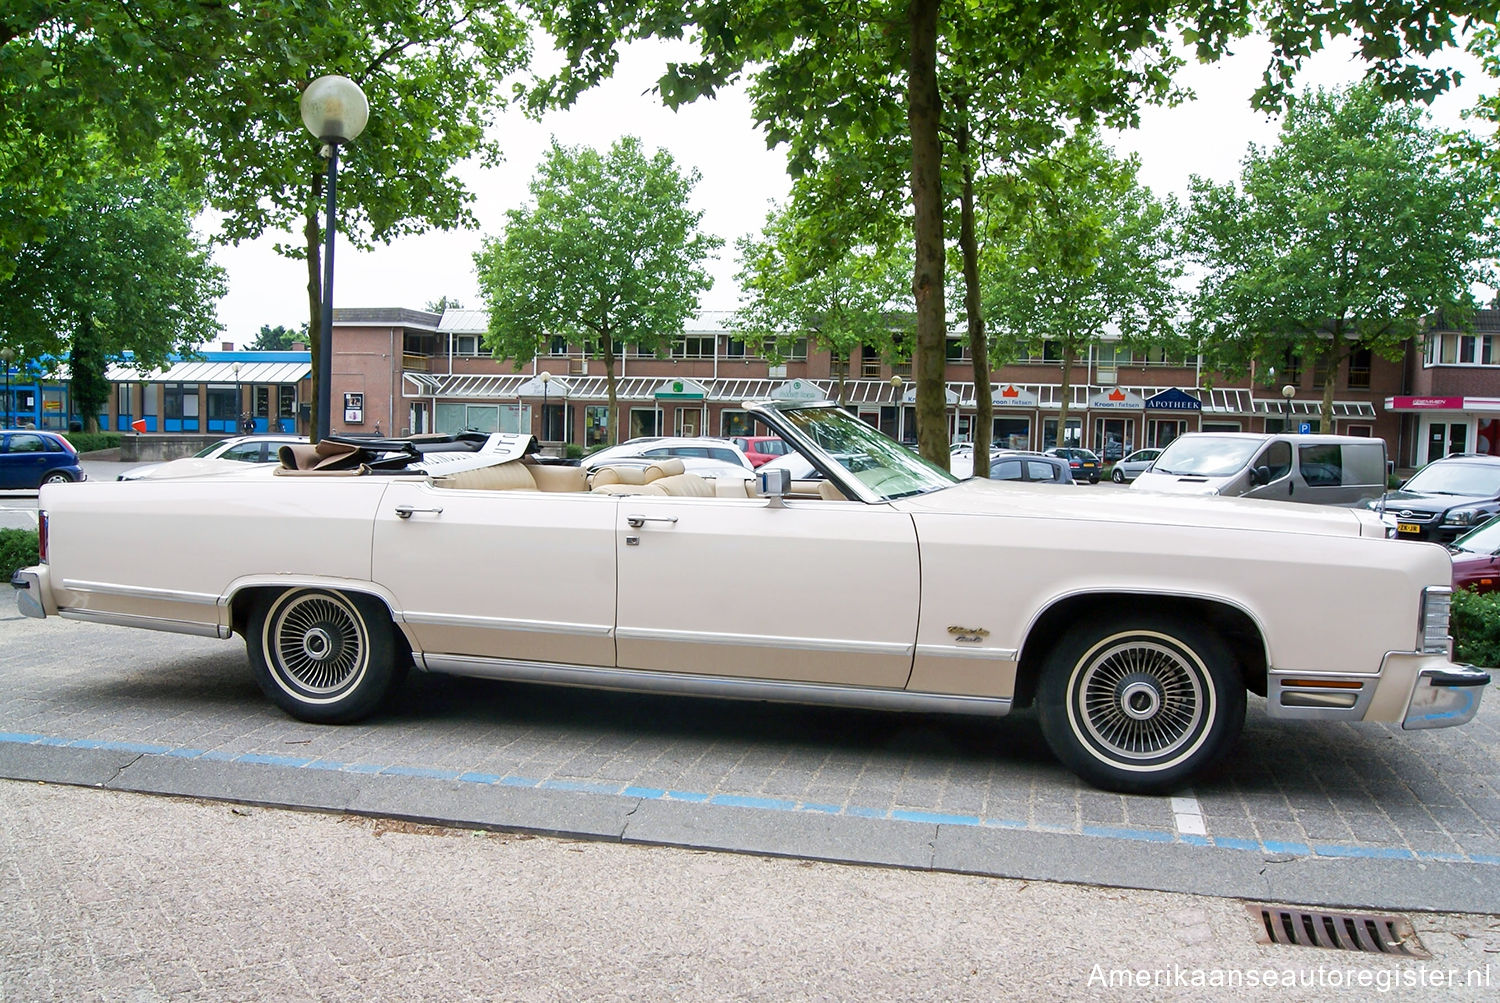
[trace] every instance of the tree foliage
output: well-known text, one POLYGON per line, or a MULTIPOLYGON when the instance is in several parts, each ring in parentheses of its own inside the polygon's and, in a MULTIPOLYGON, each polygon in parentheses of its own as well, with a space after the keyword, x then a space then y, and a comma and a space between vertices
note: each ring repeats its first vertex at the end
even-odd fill
POLYGON ((634 344, 646 351, 665 352, 699 308, 699 296, 713 284, 703 264, 723 244, 720 238, 698 232, 703 213, 690 207, 690 195, 699 178, 696 171, 684 174, 665 150, 647 154, 638 138, 624 136, 605 153, 582 147, 564 147, 554 142, 530 183, 530 204, 508 212, 504 234, 487 240, 474 258, 490 324, 485 343, 496 356, 527 362, 554 335, 585 345, 604 363, 609 402, 609 440, 618 439, 616 361, 625 345, 634 344))
POLYGON ((215 331, 214 304, 224 291, 223 271, 212 263, 209 250, 192 232, 192 221, 198 207, 161 173, 150 176, 118 179, 99 177, 70 184, 63 193, 64 203, 43 220, 39 237, 22 245, 9 278, 0 284, 0 300, 8 305, 0 315, 0 343, 14 348, 18 357, 69 359, 76 407, 91 423, 107 399, 108 385, 103 376, 108 360, 129 350, 141 368, 160 367, 173 352, 189 352, 215 331))
POLYGON ((1172 343, 1178 304, 1177 280, 1181 275, 1170 209, 1137 181, 1137 161, 1116 157, 1091 131, 1072 136, 1052 158, 1033 162, 1022 176, 996 180, 989 198, 1010 208, 1008 214, 993 213, 982 270, 985 287, 985 309, 997 332, 991 363, 997 367, 1028 351, 1039 355, 1047 342, 1054 346, 1061 361, 1061 406, 1058 446, 1064 443, 1073 365, 1109 333, 1129 347, 1172 343))
POLYGON ((251 351, 288 351, 294 343, 307 343, 307 329, 305 324, 299 328, 294 329, 283 326, 262 325, 255 338, 246 348, 251 351))
POLYGON ((1369 84, 1302 95, 1286 119, 1277 146, 1248 151, 1237 185, 1193 179, 1187 247, 1205 272, 1193 306, 1194 326, 1212 366, 1231 373, 1280 364, 1288 355, 1324 368, 1323 428, 1332 430, 1333 374, 1356 347, 1395 360, 1435 310, 1460 323, 1472 308, 1471 286, 1490 277, 1489 261, 1500 247, 1479 176, 1465 165, 1449 165, 1441 155, 1442 137, 1415 107, 1387 103, 1369 84))
POLYGON ((820 224, 826 221, 798 198, 808 187, 799 181, 788 207, 771 213, 760 237, 743 236, 737 244, 742 303, 733 323, 748 341, 761 345, 770 357, 782 357, 789 340, 804 337, 847 364, 839 368, 839 399, 843 401, 846 366, 867 345, 894 362, 909 352, 913 332, 907 302, 911 269, 909 254, 894 248, 907 245, 890 242, 872 246, 852 246, 831 236, 820 224))
POLYGON ((453 169, 468 157, 498 157, 499 141, 485 133, 507 98, 509 80, 529 59, 527 25, 509 6, 479 0, 340 0, 257 0, 253 3, 90 0, 17 0, 0 17, 0 250, 31 238, 24 226, 60 205, 56 184, 29 185, 35 179, 82 177, 167 150, 184 187, 207 192, 210 206, 223 215, 219 239, 236 242, 271 232, 300 232, 301 242, 277 245, 282 254, 307 260, 310 337, 317 372, 322 299, 320 257, 326 162, 299 119, 298 95, 315 77, 335 72, 349 77, 364 89, 372 106, 370 125, 354 145, 343 151, 338 201, 340 233, 357 247, 431 229, 473 224, 470 194, 453 169), (83 142, 94 135, 105 137, 102 145, 83 142))

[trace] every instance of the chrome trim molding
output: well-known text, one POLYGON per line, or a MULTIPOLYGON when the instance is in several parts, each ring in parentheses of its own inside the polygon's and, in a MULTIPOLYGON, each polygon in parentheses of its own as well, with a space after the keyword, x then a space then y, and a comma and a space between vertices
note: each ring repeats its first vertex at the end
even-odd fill
POLYGON ((1425 668, 1419 673, 1402 719, 1402 729, 1413 730, 1460 726, 1469 722, 1478 712, 1485 688, 1492 681, 1489 671, 1470 665, 1450 665, 1439 668, 1425 668))
POLYGON ((109 583, 63 579, 62 588, 67 591, 161 601, 166 601, 204 605, 218 605, 220 598, 217 594, 211 594, 136 586, 126 586, 109 583))
POLYGON ((586 624, 475 616, 429 612, 405 611, 400 618, 406 623, 435 626, 514 631, 520 632, 608 637, 613 633, 613 625, 586 624))
POLYGON ((976 648, 944 645, 918 644, 916 648, 916 655, 924 657, 1010 661, 1017 661, 1018 651, 1014 649, 976 648))
POLYGON ((124 626, 223 639, 227 639, 232 636, 232 630, 225 625, 166 619, 129 614, 63 608, 58 610, 58 615, 63 618, 116 626, 124 626))
POLYGON ((419 656, 418 665, 429 671, 502 680, 624 691, 805 704, 862 709, 977 715, 1000 717, 1011 710, 1011 699, 858 687, 627 669, 612 669, 573 665, 429 653, 419 656))
POLYGON ((701 644, 772 648, 776 649, 874 655, 912 656, 914 644, 899 642, 871 642, 816 638, 786 637, 637 628, 615 628, 616 640, 653 641, 680 644, 701 644))
POLYGON ((1381 677, 1313 672, 1296 672, 1272 669, 1268 674, 1268 689, 1266 701, 1267 716, 1274 719, 1363 721, 1381 677), (1359 690, 1288 686, 1287 679, 1321 679, 1360 683, 1359 690))

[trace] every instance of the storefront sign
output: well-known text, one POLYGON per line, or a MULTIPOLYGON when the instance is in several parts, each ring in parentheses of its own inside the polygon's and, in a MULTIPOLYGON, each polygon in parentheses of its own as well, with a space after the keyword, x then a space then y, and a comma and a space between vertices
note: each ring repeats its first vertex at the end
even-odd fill
POLYGON ((1172 388, 1156 394, 1144 401, 1145 410, 1202 411, 1202 402, 1197 398, 1177 388, 1172 388))
POLYGON ((692 380, 668 380, 657 387, 653 395, 657 399, 704 400, 708 392, 704 386, 692 380))
POLYGON ((1006 385, 993 395, 992 402, 994 407, 1022 408, 1036 408, 1038 404, 1038 399, 1036 395, 1028 391, 1020 389, 1012 385, 1006 385))
POLYGON ((1397 396, 1390 399, 1388 407, 1393 410, 1464 410, 1465 401, 1464 397, 1425 397, 1397 396))
POLYGON ((1139 395, 1114 388, 1114 389, 1096 394, 1089 398, 1088 406, 1089 410, 1141 410, 1146 404, 1139 395))
POLYGON ((802 379, 795 379, 781 384, 774 389, 772 395, 774 399, 785 400, 816 401, 825 399, 827 395, 814 384, 802 379))

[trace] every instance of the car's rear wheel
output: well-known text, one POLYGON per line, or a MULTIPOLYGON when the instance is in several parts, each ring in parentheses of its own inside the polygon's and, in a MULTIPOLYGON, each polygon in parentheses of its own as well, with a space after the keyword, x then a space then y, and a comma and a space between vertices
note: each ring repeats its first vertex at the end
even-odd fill
POLYGON ((316 723, 344 723, 357 720, 375 711, 405 675, 406 653, 386 607, 371 596, 322 589, 288 589, 255 605, 246 628, 247 651, 258 682, 266 696, 295 718, 316 723))
POLYGON ((1125 476, 1123 470, 1118 467, 1115 467, 1112 473, 1112 480, 1119 485, 1125 483, 1125 476))
POLYGON ((1061 761, 1086 781, 1098 787, 1124 793, 1167 793, 1182 787, 1225 755, 1240 735, 1245 711, 1245 688, 1230 650, 1214 632, 1177 617, 1143 615, 1118 618, 1070 632, 1055 645, 1043 663, 1038 689, 1038 706, 1045 739, 1061 761))

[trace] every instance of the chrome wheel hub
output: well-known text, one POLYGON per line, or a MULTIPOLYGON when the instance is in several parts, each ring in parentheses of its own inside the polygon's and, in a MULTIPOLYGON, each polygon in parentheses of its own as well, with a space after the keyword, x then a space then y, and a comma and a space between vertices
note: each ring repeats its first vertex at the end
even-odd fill
POLYGON ((1206 692, 1203 677, 1180 651, 1153 640, 1138 638, 1102 648, 1089 660, 1078 678, 1074 693, 1076 712, 1094 745, 1112 758, 1143 760, 1169 756, 1196 740, 1204 725, 1206 692))

